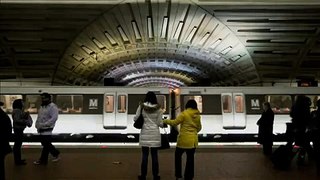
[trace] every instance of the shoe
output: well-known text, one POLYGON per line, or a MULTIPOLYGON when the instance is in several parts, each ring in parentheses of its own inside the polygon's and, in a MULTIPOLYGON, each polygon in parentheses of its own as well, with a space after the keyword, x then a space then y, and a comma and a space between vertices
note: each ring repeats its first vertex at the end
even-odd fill
POLYGON ((38 161, 34 161, 33 164, 36 165, 46 165, 47 163, 40 160, 36 160, 38 161))
POLYGON ((60 156, 58 156, 60 155, 56 156, 52 158, 52 162, 58 162, 60 160, 60 156))
POLYGON ((160 176, 155 176, 154 175, 153 180, 160 180, 160 176))

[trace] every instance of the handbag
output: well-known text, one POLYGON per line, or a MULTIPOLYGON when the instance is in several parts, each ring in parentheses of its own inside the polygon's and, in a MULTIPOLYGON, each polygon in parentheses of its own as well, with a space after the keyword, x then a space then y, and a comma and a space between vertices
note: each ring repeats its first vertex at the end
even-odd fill
POLYGON ((141 109, 140 114, 138 118, 134 123, 133 126, 137 129, 141 129, 143 125, 144 121, 144 119, 142 113, 142 108, 143 110, 142 106, 141 109))
POLYGON ((159 148, 160 150, 169 149, 170 149, 170 145, 168 135, 166 131, 165 130, 165 134, 161 134, 161 146, 159 148))

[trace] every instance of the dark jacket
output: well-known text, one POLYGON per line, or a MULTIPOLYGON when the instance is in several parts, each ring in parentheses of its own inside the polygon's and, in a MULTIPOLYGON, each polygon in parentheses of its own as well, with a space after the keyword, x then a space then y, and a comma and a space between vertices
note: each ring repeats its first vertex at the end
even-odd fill
POLYGON ((272 145, 273 139, 273 132, 274 116, 274 112, 271 110, 273 109, 268 109, 268 110, 263 112, 260 119, 258 120, 257 125, 259 126, 258 139, 258 143, 263 144, 267 143, 271 143, 272 145))
POLYGON ((11 148, 9 142, 11 138, 12 134, 12 126, 11 121, 8 115, 0 108, 0 155, 3 156, 4 156, 11 152, 11 148))

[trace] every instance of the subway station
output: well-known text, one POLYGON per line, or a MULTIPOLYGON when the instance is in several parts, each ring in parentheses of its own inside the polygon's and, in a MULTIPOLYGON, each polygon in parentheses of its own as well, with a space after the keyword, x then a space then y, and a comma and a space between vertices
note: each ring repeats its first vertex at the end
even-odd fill
MULTIPOLYGON (((320 90, 319 86, 320 74, 320 0, 314 0, 26 0, 0 0, 0 92, 1 110, 10 118, 12 133, 8 138, 10 149, 4 156, 4 172, 6 180, 120 180, 149 179, 177 180, 290 179, 320 179, 320 136, 317 120, 320 115, 320 90), (285 168, 278 168, 276 160, 280 147, 290 147, 290 159, 285 168), (53 124, 41 123, 41 115, 51 103, 56 112, 53 124), (17 130, 16 113, 17 106, 15 102, 21 102, 21 116, 26 114, 22 131, 17 130), (267 108, 272 114, 272 121, 268 136, 262 128, 262 119, 267 118, 267 108), (48 158, 43 158, 44 144, 50 140, 57 151, 50 149, 48 158), (163 134, 169 141, 170 148, 162 150, 157 149, 163 134), (184 150, 182 157, 182 173, 177 171, 177 153, 184 150), (147 133, 155 124, 157 131, 156 144, 147 133), (189 107, 191 101, 196 103, 196 114, 181 116, 194 106, 189 107), (135 128, 135 122, 141 113, 145 121, 141 128, 135 128), (194 161, 190 170, 189 149, 193 150, 194 161), (193 142, 192 147, 181 145, 186 134, 186 140, 193 142), (145 161, 146 147, 151 147, 149 159, 145 161), (150 92, 156 99, 156 103, 147 100, 150 92), (154 152, 157 152, 158 169, 154 164, 154 152), (143 145, 143 137, 154 145, 143 145), (150 112, 159 112, 159 116, 151 118, 150 112), (141 162, 147 162, 147 171, 142 169, 146 166, 141 162), (304 105, 298 104, 302 96, 304 105), (17 141, 23 144, 18 147, 17 141)), ((2 122, 1 136, 5 136, 5 129, 2 122)), ((1 115, 1 121, 7 118, 1 115)))

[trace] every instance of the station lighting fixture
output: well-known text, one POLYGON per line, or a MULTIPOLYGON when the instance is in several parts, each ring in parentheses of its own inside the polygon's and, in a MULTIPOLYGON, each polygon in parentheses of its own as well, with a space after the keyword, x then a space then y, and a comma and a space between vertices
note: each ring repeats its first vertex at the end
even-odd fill
POLYGON ((120 34, 123 41, 125 42, 129 42, 128 36, 126 35, 122 27, 120 26, 117 27, 117 28, 120 34))
POLYGON ((117 45, 117 43, 111 35, 106 31, 104 32, 106 33, 104 33, 107 38, 111 44, 113 46, 117 45))
POLYGON ((82 61, 84 58, 79 56, 75 54, 72 54, 71 57, 72 57, 76 60, 78 61, 82 61))
POLYGON ((131 21, 133 30, 135 35, 135 38, 138 40, 142 40, 142 38, 138 27, 136 21, 132 20, 134 21, 131 21))
POLYGON ((210 47, 212 49, 216 48, 222 41, 222 39, 220 38, 216 40, 210 47))
POLYGON ((95 38, 92 38, 92 40, 97 47, 102 51, 105 53, 108 53, 109 51, 102 43, 95 38))
POLYGON ((161 29, 161 33, 160 37, 163 39, 165 39, 167 34, 168 21, 168 17, 166 15, 163 19, 162 28, 161 29))
POLYGON ((153 25, 152 19, 149 15, 147 18, 147 23, 148 33, 148 37, 149 39, 153 39, 154 38, 153 25))
POLYGON ((184 22, 183 21, 179 21, 178 25, 174 34, 173 39, 178 40, 180 36, 184 22))
POLYGON ((197 31, 198 27, 196 26, 194 26, 188 36, 186 40, 186 41, 190 43, 194 36, 197 31))
POLYGON ((230 52, 233 47, 231 46, 226 47, 228 48, 223 49, 220 53, 223 55, 225 55, 229 52, 230 52))
POLYGON ((198 44, 198 45, 202 45, 206 42, 210 35, 210 32, 207 32, 201 39, 198 44))

